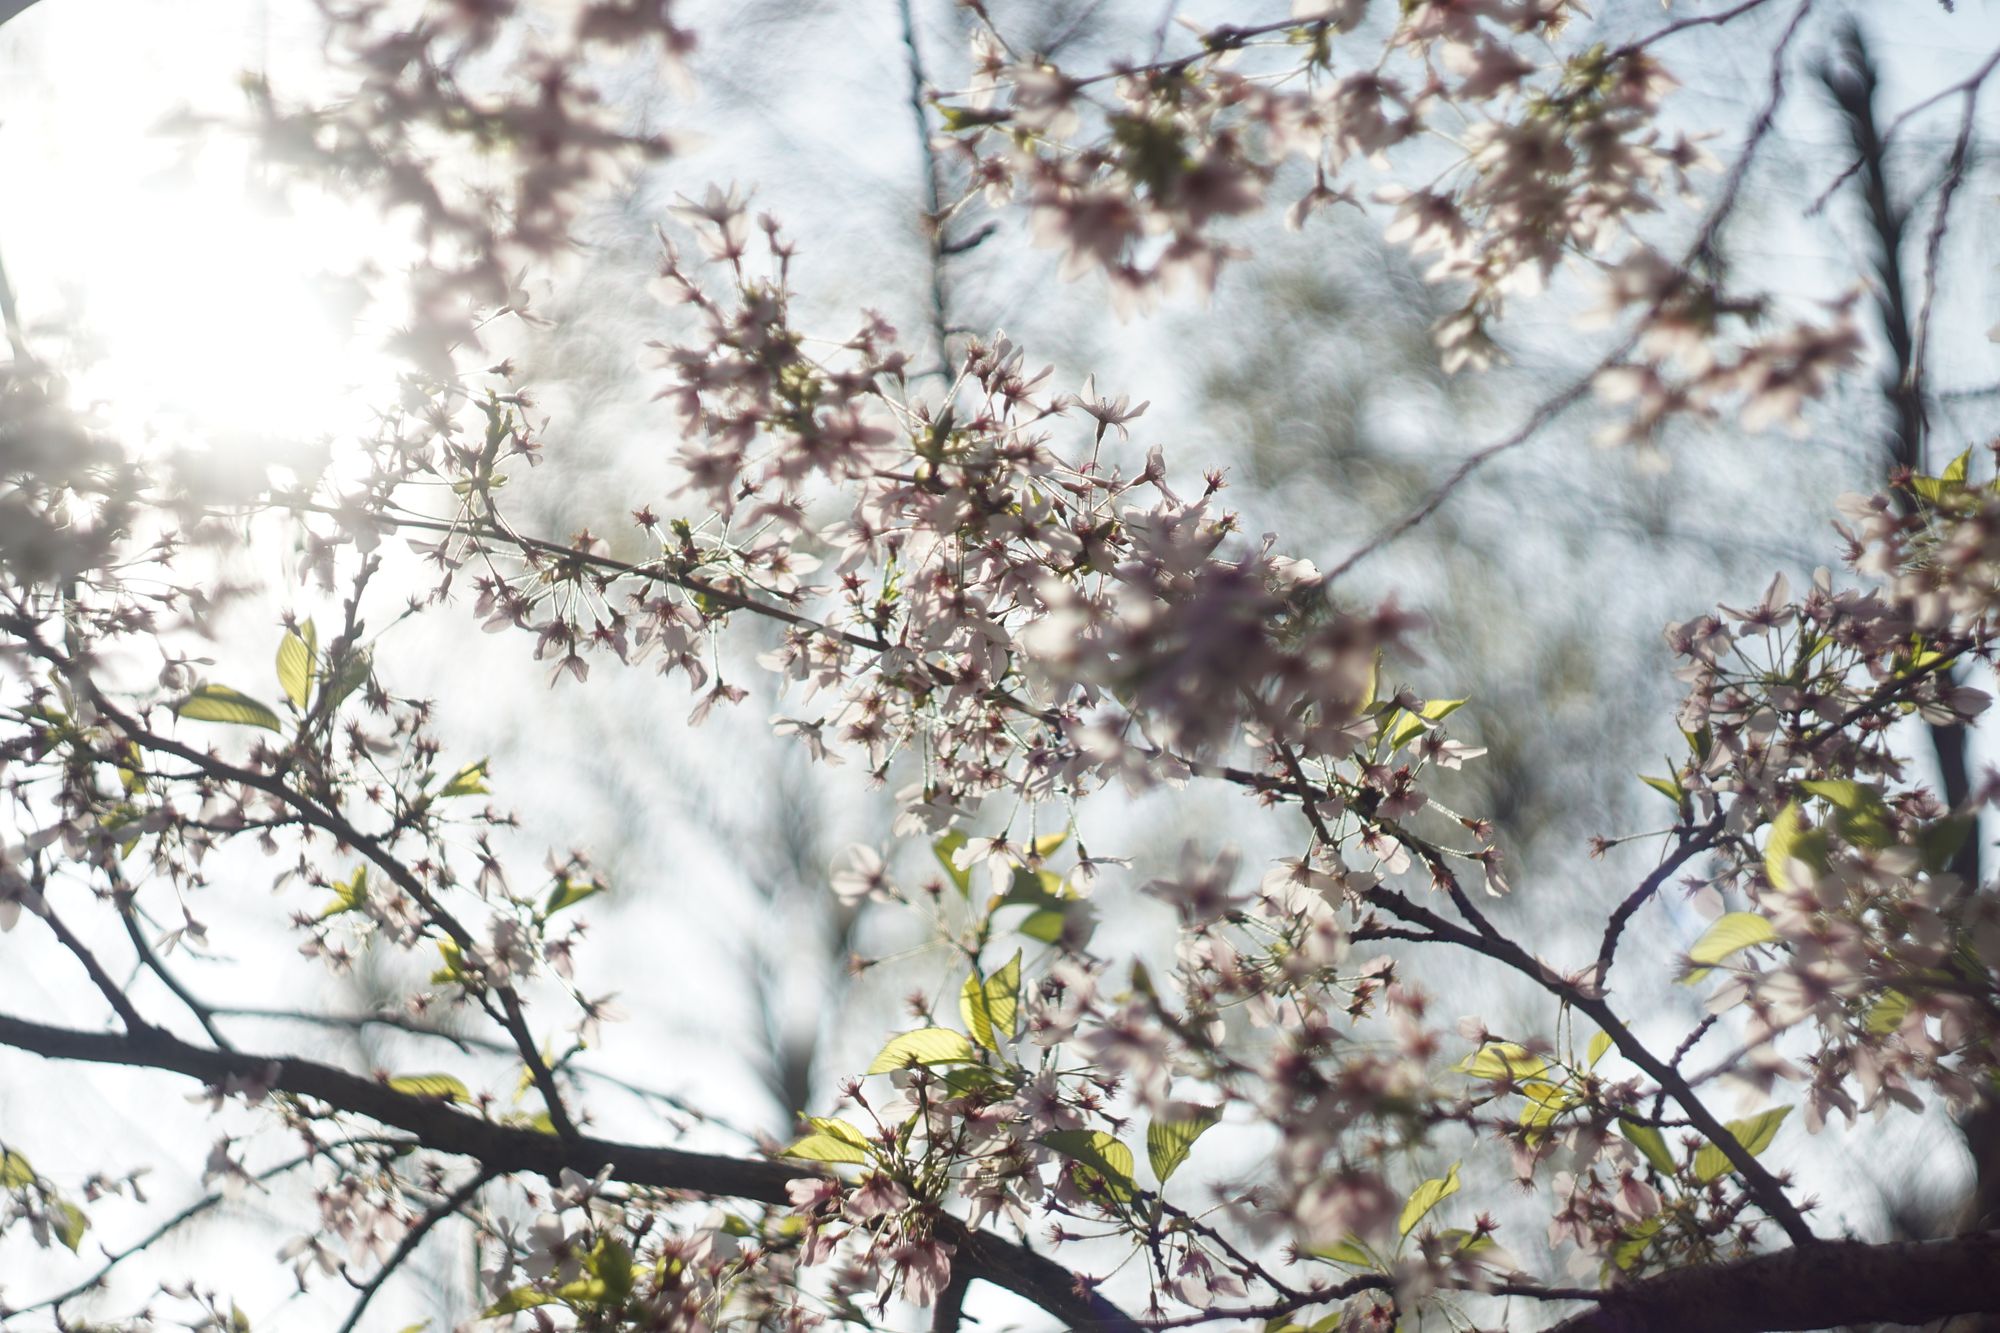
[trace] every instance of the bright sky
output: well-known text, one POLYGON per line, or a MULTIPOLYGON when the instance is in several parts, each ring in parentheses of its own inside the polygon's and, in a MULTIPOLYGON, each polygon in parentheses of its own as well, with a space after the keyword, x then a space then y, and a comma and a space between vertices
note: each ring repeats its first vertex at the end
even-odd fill
POLYGON ((134 436, 198 424, 210 440, 256 452, 277 441, 339 433, 366 420, 351 387, 392 383, 393 369, 372 351, 383 331, 356 321, 351 274, 383 231, 367 205, 300 191, 287 201, 266 187, 240 137, 207 135, 197 150, 162 126, 162 113, 182 104, 202 114, 236 115, 246 104, 234 91, 240 71, 261 66, 265 47, 304 17, 283 0, 227 0, 211 5, 140 5, 117 0, 58 0, 36 6, 0 30, 0 249, 37 351, 74 375, 81 401, 109 403, 112 423, 134 436), (51 331, 59 320, 87 329, 90 342, 62 346, 51 331))

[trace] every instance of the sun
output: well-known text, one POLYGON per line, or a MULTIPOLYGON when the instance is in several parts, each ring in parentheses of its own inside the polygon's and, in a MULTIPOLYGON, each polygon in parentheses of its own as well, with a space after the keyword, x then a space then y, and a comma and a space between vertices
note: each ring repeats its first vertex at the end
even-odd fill
MULTIPOLYGON (((264 173, 252 142, 225 129, 191 135, 162 132, 161 121, 186 98, 190 76, 172 48, 133 60, 134 42, 78 42, 70 28, 86 16, 53 4, 0 31, 34 79, 0 78, 0 173, 8 206, 0 210, 0 255, 14 281, 32 353, 69 377, 72 398, 140 450, 160 441, 254 460, 279 458, 297 446, 366 431, 374 405, 394 391, 398 366, 382 349, 389 325, 369 291, 397 239, 368 202, 286 185, 264 173), (19 34, 16 26, 45 16, 51 21, 19 34)), ((161 41, 199 43, 204 35, 164 32, 161 41)), ((96 6, 98 20, 123 6, 96 6)))

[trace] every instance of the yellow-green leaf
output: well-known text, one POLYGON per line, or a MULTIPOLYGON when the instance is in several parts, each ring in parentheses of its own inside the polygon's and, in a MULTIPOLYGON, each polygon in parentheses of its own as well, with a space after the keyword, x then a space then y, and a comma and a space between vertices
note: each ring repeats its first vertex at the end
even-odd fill
POLYGON ((529 1286, 523 1286, 514 1289, 484 1310, 480 1317, 484 1319, 521 1312, 534 1308, 554 1303, 556 1297, 529 1286))
POLYGON ((1663 1175, 1670 1176, 1674 1174, 1675 1164, 1673 1156, 1661 1131, 1654 1127, 1635 1123, 1621 1118, 1618 1123, 1619 1132, 1636 1147, 1651 1165, 1663 1175))
POLYGON ((1592 1068, 1612 1049, 1613 1041, 1609 1034, 1601 1031, 1593 1036, 1588 1048, 1587 1067, 1592 1068))
MULTIPOLYGON (((1519 1118, 1520 1125, 1531 1131, 1539 1131, 1553 1122, 1576 1101, 1568 1090, 1558 1085, 1542 1081, 1534 1081, 1526 1084, 1521 1090, 1526 1102, 1519 1118)), ((1539 1141, 1539 1133, 1531 1133, 1530 1141, 1539 1141)))
POLYGON ((1863 1021, 1864 1030, 1873 1035, 1885 1035, 1894 1031, 1901 1026, 1911 1007, 1911 998, 1905 993, 1894 990, 1885 990, 1872 1000, 1865 1013, 1863 1021))
POLYGON ((929 1065, 945 1063, 970 1063, 976 1061, 975 1049, 965 1035, 944 1028, 926 1028, 899 1035, 886 1045, 866 1070, 869 1075, 886 1073, 913 1065, 929 1065))
MULTIPOLYGON (((1752 1157, 1757 1156, 1773 1141, 1782 1123, 1792 1108, 1785 1106, 1771 1109, 1752 1117, 1728 1122, 1724 1127, 1752 1157)), ((1720 1147, 1712 1143, 1700 1147, 1693 1162, 1696 1177, 1704 1182, 1712 1181, 1732 1169, 1729 1160, 1720 1147)))
POLYGON ((1640 775, 1640 780, 1646 785, 1659 792, 1678 806, 1685 800, 1685 792, 1679 783, 1672 779, 1644 775, 1640 775))
POLYGON ((487 775, 488 760, 482 759, 459 769, 438 793, 440 798, 449 798, 477 794, 487 794, 489 790, 484 780, 487 775))
POLYGON ((1547 1069, 1547 1062, 1540 1056, 1517 1044, 1500 1042, 1490 1042, 1454 1067, 1457 1071, 1478 1079, 1493 1081, 1508 1079, 1523 1081, 1536 1077, 1547 1069))
POLYGON ((1820 830, 1806 830, 1801 806, 1796 801, 1788 803, 1771 823, 1765 853, 1766 874, 1772 884, 1782 889, 1792 888, 1787 867, 1792 860, 1798 860, 1818 870, 1824 870, 1825 836, 1820 830))
POLYGON ((276 657, 277 679, 287 697, 298 710, 305 711, 309 699, 316 666, 317 644, 316 629, 309 619, 298 632, 287 632, 281 640, 276 657))
POLYGON ((358 866, 348 881, 336 881, 331 886, 336 898, 320 914, 319 919, 324 920, 344 913, 363 909, 367 901, 367 866, 358 866))
POLYGON ((958 867, 953 860, 954 855, 967 844, 968 839, 962 831, 955 828, 949 830, 932 843, 933 853, 950 881, 962 896, 969 896, 971 875, 969 871, 958 867))
POLYGON ((455 1077, 444 1073, 393 1077, 387 1084, 393 1090, 407 1095, 450 1102, 470 1102, 471 1095, 465 1084, 455 1077))
POLYGON ((1690 950, 1688 956, 1691 962, 1703 966, 1717 964, 1742 949, 1775 941, 1778 937, 1770 922, 1758 914, 1733 911, 1716 920, 1690 950))
POLYGON ((1041 1143, 1084 1167, 1106 1186, 1113 1197, 1122 1202, 1130 1200, 1137 1191, 1133 1181, 1134 1159, 1131 1150, 1110 1134, 1088 1130, 1064 1130, 1042 1135, 1041 1143))
POLYGON ((1398 1222, 1398 1235, 1407 1236, 1415 1226, 1445 1198, 1457 1192, 1460 1187, 1459 1164, 1454 1162, 1445 1178, 1427 1180, 1420 1184, 1407 1201, 1398 1222))
POLYGON ((55 1234, 64 1246, 74 1253, 78 1251, 83 1238, 91 1224, 87 1216, 75 1205, 65 1200, 57 1200, 51 1212, 50 1218, 55 1225, 55 1234))
POLYGON ((982 982, 976 972, 968 976, 961 993, 960 1002, 961 1013, 973 1038, 979 1045, 995 1052, 999 1050, 998 1037, 1013 1038, 1017 1021, 1021 955, 1018 950, 1007 964, 982 982))
POLYGON ((544 918, 551 917, 604 891, 604 885, 599 882, 564 880, 557 883, 548 896, 542 914, 544 918))
POLYGON ((14 1189, 27 1187, 35 1182, 36 1176, 28 1160, 24 1155, 9 1149, 0 1149, 0 1188, 14 1189))
POLYGON ((808 1160, 829 1163, 861 1164, 869 1161, 869 1155, 863 1147, 836 1134, 822 1131, 817 1131, 803 1137, 784 1150, 783 1155, 808 1160))
POLYGON ((1035 838, 1031 844, 1033 853, 1039 857, 1046 857, 1061 847, 1068 838, 1068 829, 1054 833, 1042 835, 1035 838))
POLYGON ((1356 1241, 1348 1240, 1314 1248, 1309 1252, 1317 1257, 1348 1266, 1364 1268, 1375 1268, 1379 1263, 1368 1250, 1356 1241))
POLYGON ((1411 714, 1406 710, 1402 711, 1390 733, 1389 746, 1391 750, 1399 748, 1428 729, 1428 725, 1441 720, 1465 704, 1467 700, 1462 698, 1450 700, 1432 700, 1423 704, 1418 714, 1411 714))
POLYGON ((197 688, 174 709, 181 718, 259 727, 282 733, 283 723, 270 708, 252 698, 226 686, 207 684, 197 688))
POLYGON ((1203 1109, 1198 1114, 1182 1119, 1154 1119, 1147 1128, 1147 1145, 1149 1162, 1156 1177, 1163 1185, 1187 1158, 1195 1141, 1219 1120, 1220 1112, 1215 1109, 1203 1109))

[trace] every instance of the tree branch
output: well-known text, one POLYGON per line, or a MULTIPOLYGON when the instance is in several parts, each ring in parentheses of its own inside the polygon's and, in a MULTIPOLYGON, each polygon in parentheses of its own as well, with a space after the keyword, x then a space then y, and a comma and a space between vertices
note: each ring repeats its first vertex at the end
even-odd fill
MULTIPOLYGON (((0 1044, 53 1059, 164 1070, 218 1085, 230 1078, 259 1082, 413 1134, 427 1150, 471 1158, 492 1174, 531 1173, 556 1181, 565 1167, 589 1177, 608 1165, 612 1178, 626 1184, 789 1205, 786 1182, 813 1174, 809 1165, 733 1158, 597 1139, 580 1134, 562 1137, 479 1119, 440 1101, 400 1093, 383 1083, 316 1062, 203 1048, 156 1030, 127 1035, 73 1030, 0 1015, 0 1044)), ((937 1238, 955 1248, 954 1268, 962 1267, 968 1281, 984 1280, 1023 1297, 1075 1329, 1130 1333, 1139 1326, 1063 1266, 1023 1246, 944 1215, 937 1221, 937 1238)))
POLYGON ((1674 1271, 1607 1293, 1600 1307, 1562 1322, 1553 1333, 1675 1333, 1698 1328, 1707 1333, 1763 1333, 1767 1330, 1801 1330, 1875 1323, 1922 1324, 1956 1314, 2000 1312, 2000 1232, 1989 1231, 1943 1241, 1872 1244, 1855 1241, 1831 1241, 1711 1266, 1674 1271))

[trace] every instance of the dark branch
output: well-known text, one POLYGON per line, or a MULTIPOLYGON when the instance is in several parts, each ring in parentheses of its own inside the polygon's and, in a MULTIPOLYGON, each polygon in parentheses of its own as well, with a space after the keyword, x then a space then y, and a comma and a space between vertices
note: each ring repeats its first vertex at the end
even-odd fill
MULTIPOLYGON (((589 1177, 608 1165, 612 1178, 629 1185, 687 1191, 782 1206, 789 1203, 786 1182, 812 1174, 807 1165, 733 1158, 603 1140, 583 1135, 557 1136, 477 1119, 442 1101, 400 1093, 383 1083, 308 1060, 269 1057, 198 1047, 158 1030, 126 1035, 65 1029, 0 1014, 0 1044, 49 1058, 170 1071, 214 1085, 230 1079, 253 1081, 409 1132, 428 1150, 470 1158, 491 1174, 532 1173, 556 1181, 565 1167, 589 1177)), ((954 1266, 970 1281, 989 1281, 1034 1303, 1072 1328, 1124 1333, 1139 1326, 1059 1264, 1020 1245, 943 1216, 937 1224, 937 1237, 955 1248, 954 1266)))

